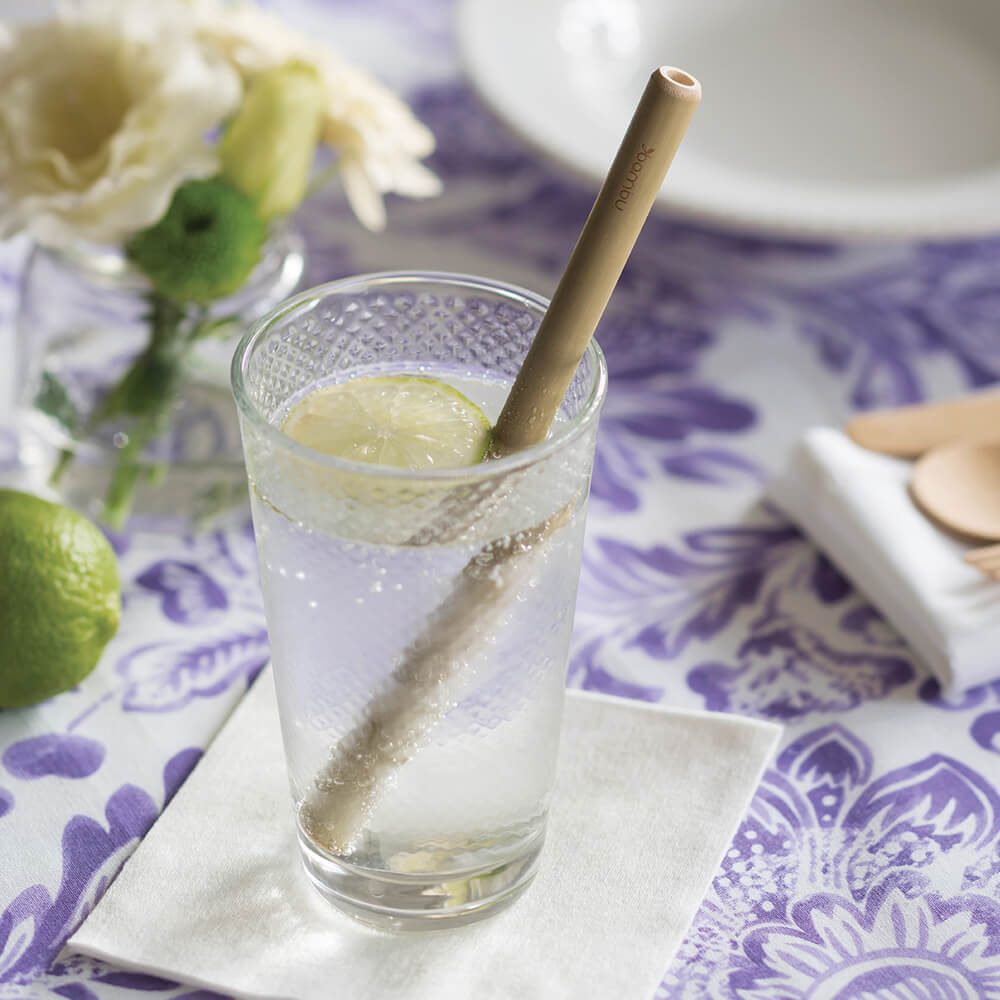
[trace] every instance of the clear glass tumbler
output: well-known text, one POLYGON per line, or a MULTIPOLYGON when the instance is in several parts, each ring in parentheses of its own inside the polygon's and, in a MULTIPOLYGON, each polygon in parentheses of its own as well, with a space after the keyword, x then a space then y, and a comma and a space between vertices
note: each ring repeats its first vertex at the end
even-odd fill
POLYGON ((535 875, 553 780, 597 421, 606 386, 606 368, 597 344, 588 347, 547 440, 513 456, 460 469, 402 470, 334 458, 305 447, 281 432, 292 407, 317 387, 364 376, 409 374, 444 380, 475 401, 494 422, 548 303, 539 295, 481 278, 437 273, 385 273, 346 279, 302 293, 256 324, 238 348, 231 370, 242 430, 281 724, 305 869, 324 897, 361 920, 389 929, 421 929, 476 920, 515 898, 535 875))

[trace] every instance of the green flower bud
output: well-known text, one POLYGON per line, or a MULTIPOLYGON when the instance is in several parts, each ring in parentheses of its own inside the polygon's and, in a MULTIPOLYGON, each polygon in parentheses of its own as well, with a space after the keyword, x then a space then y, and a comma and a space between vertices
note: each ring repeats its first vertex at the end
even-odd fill
POLYGON ((137 234, 126 247, 129 257, 149 278, 160 293, 176 302, 207 303, 236 291, 246 280, 258 262, 261 248, 267 236, 267 226, 259 217, 253 202, 243 193, 219 177, 189 181, 177 188, 166 214, 153 226, 137 234))
POLYGON ((222 176, 255 201, 259 215, 266 220, 290 213, 298 207, 305 195, 318 142, 326 101, 323 84, 315 68, 303 62, 294 61, 262 73, 251 81, 240 108, 228 126, 219 144, 222 176))

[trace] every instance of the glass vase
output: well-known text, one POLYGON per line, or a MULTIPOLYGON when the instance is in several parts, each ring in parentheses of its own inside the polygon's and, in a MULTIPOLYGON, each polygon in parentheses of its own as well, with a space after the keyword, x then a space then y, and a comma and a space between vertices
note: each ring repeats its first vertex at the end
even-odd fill
POLYGON ((246 487, 237 417, 229 386, 229 366, 234 348, 249 324, 294 291, 305 268, 304 242, 295 231, 284 228, 273 233, 254 272, 238 292, 209 306, 173 310, 169 316, 169 330, 188 345, 165 365, 155 349, 157 330, 166 328, 147 280, 130 265, 120 250, 112 248, 34 249, 25 265, 17 314, 14 370, 20 462, 30 473, 34 485, 115 529, 132 513, 155 518, 202 520, 245 499, 246 487), (138 401, 126 406, 108 404, 121 397, 129 375, 140 364, 145 370, 138 401), (145 415, 149 395, 163 392, 155 422, 145 415))

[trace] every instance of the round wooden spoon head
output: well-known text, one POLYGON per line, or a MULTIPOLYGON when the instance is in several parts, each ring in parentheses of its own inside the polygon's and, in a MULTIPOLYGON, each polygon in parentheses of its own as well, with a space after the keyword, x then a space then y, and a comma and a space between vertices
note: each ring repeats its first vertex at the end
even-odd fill
POLYGON ((910 487, 912 496, 923 511, 946 527, 962 534, 985 540, 1000 540, 1000 441, 987 442, 964 442, 936 448, 925 454, 914 466, 910 487))

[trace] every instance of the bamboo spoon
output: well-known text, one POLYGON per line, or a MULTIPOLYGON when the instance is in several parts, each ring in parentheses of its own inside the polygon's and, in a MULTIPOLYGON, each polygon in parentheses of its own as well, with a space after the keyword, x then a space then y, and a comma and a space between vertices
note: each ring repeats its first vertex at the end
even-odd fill
POLYGON ((931 450, 914 465, 910 486, 912 495, 922 510, 944 526, 961 534, 983 540, 1000 541, 1000 441, 986 442, 969 441, 957 443, 931 450))
MULTIPOLYGON (((994 389, 951 400, 874 411, 854 417, 845 425, 849 437, 857 444, 869 450, 898 457, 921 459, 915 464, 910 491, 915 503, 924 513, 943 526, 964 535, 989 540, 1000 539, 1000 495, 996 479, 1000 474, 1000 444, 989 444, 990 440, 1000 438, 1000 393, 994 389)), ((991 578, 1000 580, 1000 544, 970 550, 962 558, 991 578)))
MULTIPOLYGON (((543 441, 623 269, 701 97, 700 83, 682 70, 661 66, 652 74, 495 427, 488 458, 497 458, 543 441)), ((371 815, 387 780, 421 748, 424 737, 448 711, 446 688, 461 658, 458 654, 496 627, 515 580, 541 545, 573 516, 575 502, 525 533, 517 546, 501 538, 484 547, 459 574, 452 592, 431 617, 430 625, 409 645, 386 687, 371 699, 359 724, 335 746, 300 807, 299 817, 306 834, 333 854, 348 854, 371 815), (502 584, 493 569, 504 566, 502 584)))
MULTIPOLYGON (((1000 442, 964 441, 933 449, 925 454, 914 466, 910 487, 912 498, 926 514, 945 527, 964 535, 983 540, 1000 541, 1000 442)), ((964 560, 980 569, 987 576, 1000 579, 1000 544, 967 551, 964 560)))
POLYGON ((1000 437, 1000 392, 991 390, 943 402, 925 403, 870 412, 852 418, 846 425, 847 434, 853 441, 866 449, 903 458, 915 458, 934 448, 956 441, 1000 437))

